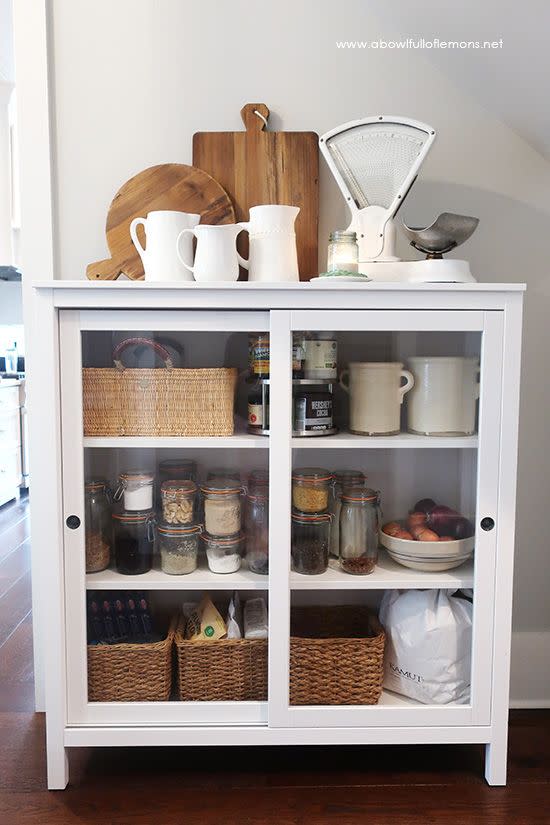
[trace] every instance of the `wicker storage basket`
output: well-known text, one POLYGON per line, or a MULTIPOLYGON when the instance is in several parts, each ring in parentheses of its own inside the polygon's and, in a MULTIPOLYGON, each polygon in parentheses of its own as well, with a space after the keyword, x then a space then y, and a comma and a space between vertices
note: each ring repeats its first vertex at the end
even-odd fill
POLYGON ((316 607, 293 608, 291 616, 290 663, 290 705, 369 705, 378 703, 382 691, 385 633, 377 619, 368 609, 356 606, 344 607, 316 607))
POLYGON ((88 645, 88 701, 115 702, 166 701, 170 698, 172 678, 172 654, 174 637, 178 619, 174 619, 171 624, 166 639, 158 642, 138 644, 88 645))
POLYGON ((216 368, 194 369, 173 368, 168 352, 158 344, 148 339, 133 338, 122 342, 114 352, 115 368, 83 368, 83 416, 85 436, 229 436, 234 434, 234 401, 237 373, 236 368, 216 368), (119 357, 123 350, 140 343, 152 347, 164 360, 166 368, 123 368, 119 357))
POLYGON ((267 640, 247 640, 189 641, 184 638, 184 621, 182 617, 175 638, 175 642, 177 654, 179 698, 183 701, 263 701, 267 699, 267 658, 268 644, 267 640))

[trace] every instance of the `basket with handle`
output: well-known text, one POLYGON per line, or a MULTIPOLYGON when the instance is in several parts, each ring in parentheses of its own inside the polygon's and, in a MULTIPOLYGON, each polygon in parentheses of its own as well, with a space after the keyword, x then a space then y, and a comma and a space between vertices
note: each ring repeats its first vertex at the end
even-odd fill
POLYGON ((234 401, 237 373, 236 368, 175 368, 167 350, 159 343, 147 338, 136 337, 123 340, 113 351, 114 368, 83 368, 83 419, 85 436, 229 436, 234 434, 234 401), (125 368, 122 362, 123 351, 138 345, 150 347, 163 360, 164 368, 125 368))

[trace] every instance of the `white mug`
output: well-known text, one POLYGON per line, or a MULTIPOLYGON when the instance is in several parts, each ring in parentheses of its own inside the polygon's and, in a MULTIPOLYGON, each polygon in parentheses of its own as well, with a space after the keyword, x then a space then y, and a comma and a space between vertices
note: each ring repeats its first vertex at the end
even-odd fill
POLYGON ((242 228, 237 224, 210 225, 202 224, 192 229, 184 229, 179 235, 176 242, 176 249, 178 257, 185 268, 191 272, 197 282, 229 281, 237 281, 239 274, 239 263, 243 266, 249 264, 238 253, 236 247, 236 238, 242 228), (184 259, 181 249, 181 245, 186 239, 186 235, 190 237, 195 235, 197 239, 197 244, 193 266, 189 265, 184 259))
POLYGON ((415 357, 408 358, 408 363, 415 377, 415 386, 407 401, 408 417, 408 431, 426 435, 469 435, 475 432, 476 401, 479 397, 479 361, 477 357, 415 357))
POLYGON ((403 368, 403 364, 398 362, 350 362, 348 370, 344 370, 340 376, 340 384, 350 395, 350 431, 358 434, 375 435, 391 435, 400 433, 400 410, 404 396, 414 385, 414 376, 403 368), (406 379, 405 383, 401 384, 402 378, 406 379), (349 375, 349 387, 346 379, 349 375))
MULTIPOLYGON (((176 241, 182 230, 186 228, 192 229, 197 226, 200 220, 200 214, 195 214, 168 210, 150 211, 146 218, 140 217, 133 219, 130 225, 130 234, 133 242, 143 262, 146 281, 189 281, 193 278, 178 258, 175 247, 176 241), (137 228, 140 224, 144 227, 146 239, 145 249, 141 244, 137 232, 137 228)), ((187 248, 183 251, 184 259, 192 262, 192 242, 190 238, 187 248)))
POLYGON ((249 262, 243 264, 249 271, 248 281, 263 282, 298 282, 299 278, 295 229, 294 224, 299 211, 299 207, 284 205, 261 205, 250 208, 250 221, 238 224, 249 233, 249 262))

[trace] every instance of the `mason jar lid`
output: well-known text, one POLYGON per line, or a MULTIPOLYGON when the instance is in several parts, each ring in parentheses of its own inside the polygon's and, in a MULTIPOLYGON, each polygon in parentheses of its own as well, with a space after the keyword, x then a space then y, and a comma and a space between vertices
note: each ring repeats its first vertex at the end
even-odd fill
POLYGON ((356 482, 364 482, 366 479, 366 475, 362 471, 356 470, 338 470, 333 473, 335 482, 345 485, 356 482))
POLYGON ((240 483, 241 479, 241 473, 236 469, 232 468, 216 467, 218 468, 213 468, 208 471, 207 482, 213 481, 217 481, 220 479, 232 479, 232 480, 240 483))
POLYGON ((342 501, 361 502, 374 501, 378 501, 379 493, 373 489, 356 487, 357 488, 349 488, 342 493, 342 501))
POLYGON ((167 459, 159 462, 159 471, 163 472, 163 473, 171 471, 183 470, 196 471, 196 461, 189 459, 167 459))
POLYGON ((293 522, 305 524, 316 524, 331 521, 331 514, 327 513, 310 514, 299 511, 293 510, 291 516, 293 522))
POLYGON ((85 492, 92 492, 104 490, 107 486, 107 483, 105 479, 101 479, 90 479, 85 482, 85 492))
POLYGON ((202 533, 201 538, 205 543, 209 543, 226 547, 236 545, 244 540, 244 533, 240 532, 222 538, 211 535, 205 532, 206 533, 202 533))
POLYGON ((313 483, 320 483, 332 480, 333 474, 329 471, 323 468, 317 468, 314 467, 310 468, 300 468, 293 471, 292 475, 292 479, 298 481, 307 481, 313 483))
POLYGON ((329 243, 342 241, 340 242, 357 243, 357 233, 353 231, 336 230, 329 233, 329 243))
POLYGON ((248 479, 249 484, 269 484, 269 471, 262 469, 257 469, 259 470, 254 470, 249 474, 248 479))
POLYGON ((137 470, 130 470, 119 474, 119 480, 123 483, 132 483, 142 485, 152 484, 154 480, 154 475, 146 470, 139 469, 137 470))
POLYGON ((170 493, 175 495, 179 494, 188 495, 194 494, 197 490, 197 485, 192 480, 166 480, 161 485, 161 493, 170 493))
POLYGON ((123 523, 134 523, 138 524, 147 522, 154 519, 155 515, 155 511, 151 509, 144 511, 124 511, 112 514, 112 518, 123 523))
POLYGON ((203 528, 202 524, 181 525, 171 524, 163 522, 157 526, 157 529, 160 534, 173 537, 196 534, 201 533, 203 528))
POLYGON ((267 503, 268 499, 267 493, 264 494, 260 493, 247 493, 247 500, 252 502, 256 502, 267 503))
POLYGON ((239 494, 243 491, 240 485, 236 485, 234 480, 227 478, 213 478, 201 487, 201 491, 205 494, 226 495, 232 495, 239 494))

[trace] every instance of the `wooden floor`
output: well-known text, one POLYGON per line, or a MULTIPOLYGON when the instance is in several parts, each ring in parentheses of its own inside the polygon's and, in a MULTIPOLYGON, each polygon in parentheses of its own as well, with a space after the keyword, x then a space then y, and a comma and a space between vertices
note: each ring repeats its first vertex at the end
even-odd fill
POLYGON ((259 825, 270 823, 281 825, 347 825, 366 822, 370 825, 438 825, 442 823, 477 825, 550 825, 550 712, 515 712, 511 719, 509 787, 489 788, 483 780, 483 751, 477 746, 414 747, 141 749, 76 750, 71 752, 71 784, 65 792, 48 792, 45 788, 44 717, 33 713, 28 513, 26 501, 0 508, 0 825, 79 825, 96 822, 111 825, 259 825))

